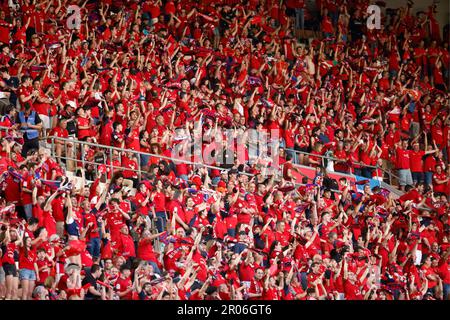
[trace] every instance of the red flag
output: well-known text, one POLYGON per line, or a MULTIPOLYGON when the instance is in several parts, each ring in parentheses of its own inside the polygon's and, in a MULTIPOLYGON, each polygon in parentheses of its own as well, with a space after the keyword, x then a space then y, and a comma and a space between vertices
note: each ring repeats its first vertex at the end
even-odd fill
POLYGON ((417 101, 421 98, 421 94, 422 95, 420 91, 411 89, 404 89, 403 92, 405 92, 410 95, 413 100, 417 101))
POLYGON ((258 25, 262 23, 262 17, 260 16, 256 16, 252 18, 251 21, 252 24, 258 24, 258 25))

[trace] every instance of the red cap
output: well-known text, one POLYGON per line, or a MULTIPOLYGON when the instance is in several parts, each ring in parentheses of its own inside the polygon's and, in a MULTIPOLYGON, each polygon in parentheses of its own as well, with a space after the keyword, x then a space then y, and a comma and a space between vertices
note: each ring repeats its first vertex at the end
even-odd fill
POLYGON ((141 182, 143 183, 141 184, 144 184, 147 188, 148 189, 151 191, 153 190, 153 187, 150 182, 151 181, 145 180, 141 182))
POLYGON ((200 176, 196 175, 194 175, 191 179, 191 180, 200 190, 201 184, 202 186, 202 181, 200 176))
POLYGON ((225 182, 221 180, 220 182, 219 180, 217 187, 224 188, 226 188, 226 183, 225 182))

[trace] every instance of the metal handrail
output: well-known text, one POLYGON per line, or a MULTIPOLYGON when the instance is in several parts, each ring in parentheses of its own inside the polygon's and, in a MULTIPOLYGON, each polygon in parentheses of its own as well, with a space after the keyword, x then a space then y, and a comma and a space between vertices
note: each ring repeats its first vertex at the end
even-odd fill
MULTIPOLYGON (((139 151, 132 149, 121 148, 97 143, 93 143, 85 141, 71 139, 67 138, 52 136, 45 136, 47 137, 42 137, 38 140, 44 141, 47 140, 51 140, 53 145, 55 139, 59 140, 73 144, 77 144, 90 146, 98 148, 102 148, 110 150, 115 150, 121 152, 130 152, 134 154, 144 155, 158 158, 171 161, 175 163, 184 163, 197 166, 224 171, 223 170, 229 171, 230 169, 214 166, 209 165, 202 163, 190 161, 189 160, 177 159, 166 156, 160 155, 139 151)), ((14 128, 8 127, 0 126, 0 130, 15 130, 14 128)), ((75 161, 82 161, 82 159, 69 159, 75 161)), ((239 172, 242 174, 253 175, 245 172, 239 172)), ((134 170, 129 168, 123 168, 129 170, 134 170)), ((133 171, 138 171, 137 169, 133 171)))
MULTIPOLYGON (((318 154, 314 154, 307 152, 297 150, 288 148, 284 148, 285 151, 287 151, 295 153, 295 156, 294 163, 299 164, 298 161, 297 154, 301 154, 321 158, 322 162, 322 167, 326 167, 324 165, 324 161, 325 159, 335 161, 342 161, 342 159, 339 159, 334 157, 323 155, 318 154)), ((398 180, 400 179, 399 176, 395 175, 392 171, 381 168, 383 167, 369 165, 359 162, 354 161, 350 161, 351 164, 354 165, 356 164, 365 167, 377 170, 379 169, 384 173, 386 173, 389 177, 389 184, 392 184, 392 177, 396 178, 398 180)), ((339 171, 334 171, 337 172, 339 171)))
MULTIPOLYGON (((230 168, 226 168, 208 165, 203 163, 195 162, 187 160, 171 158, 171 157, 144 152, 131 149, 120 148, 106 145, 71 139, 53 136, 49 136, 41 139, 42 140, 51 140, 51 148, 52 156, 56 157, 54 148, 55 140, 63 141, 66 147, 67 143, 80 145, 82 154, 80 159, 75 157, 57 156, 62 159, 78 162, 82 162, 84 168, 84 164, 92 164, 96 166, 96 170, 100 163, 89 161, 84 159, 84 150, 83 146, 88 146, 105 149, 109 151, 109 156, 110 164, 108 165, 112 170, 117 169, 136 172, 140 180, 142 174, 142 170, 140 162, 140 157, 141 155, 167 160, 176 163, 183 163, 195 166, 198 166, 223 171, 230 171, 230 168), (139 156, 137 161, 138 169, 133 169, 125 167, 113 165, 112 151, 115 150, 121 153, 125 153, 130 152, 137 156, 139 156)), ((245 172, 240 172, 238 173, 250 176, 254 176, 253 174, 245 172)))
MULTIPOLYGON (((112 170, 116 169, 137 172, 140 180, 142 173, 140 162, 140 155, 158 158, 170 161, 176 163, 183 163, 195 166, 197 166, 224 171, 222 170, 229 171, 230 169, 208 165, 207 164, 180 159, 176 159, 166 156, 149 153, 135 150, 116 147, 95 143, 53 136, 48 136, 39 139, 44 140, 51 140, 51 148, 52 156, 55 156, 54 143, 55 140, 65 141, 64 145, 66 146, 66 143, 91 146, 93 147, 107 149, 109 152, 109 156, 110 162, 109 166, 112 170), (129 152, 139 157, 138 158, 137 164, 139 169, 133 169, 120 166, 113 166, 112 151, 114 150, 122 153, 125 152, 129 152)), ((295 154, 294 163, 299 165, 298 158, 298 154, 302 154, 304 155, 318 157, 322 159, 322 167, 324 167, 324 159, 335 161, 341 161, 343 160, 330 156, 310 153, 289 148, 284 148, 285 151, 292 152, 295 154)), ((399 177, 390 171, 377 166, 368 165, 360 162, 350 161, 352 165, 358 165, 376 170, 381 169, 381 171, 389 176, 389 184, 392 184, 392 179, 393 177, 399 180, 399 177)), ((95 165, 95 169, 97 172, 97 168, 100 164, 96 162, 88 161, 84 159, 84 150, 82 147, 81 150, 82 154, 80 159, 76 158, 66 157, 60 156, 60 159, 63 159, 71 161, 80 162, 80 160, 83 164, 91 164, 95 165)), ((4 127, 0 126, 0 130, 15 130, 9 127, 4 127)), ((240 172, 240 174, 244 174, 249 176, 253 176, 255 175, 245 172, 240 172)))

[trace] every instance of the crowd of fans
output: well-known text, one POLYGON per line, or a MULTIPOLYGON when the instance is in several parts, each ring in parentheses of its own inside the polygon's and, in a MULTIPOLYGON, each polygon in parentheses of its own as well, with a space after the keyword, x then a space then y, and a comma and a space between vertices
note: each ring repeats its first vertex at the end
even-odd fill
POLYGON ((443 29, 436 20, 436 5, 416 14, 412 1, 397 10, 384 10, 380 29, 366 29, 368 0, 316 1, 313 7, 303 1, 245 0, 114 1, 21 0, 0 2, 0 176, 0 298, 50 300, 82 299, 265 300, 397 300, 450 299, 449 254, 450 136, 448 27, 443 29), (191 148, 190 137, 202 131, 202 149, 217 143, 213 132, 227 128, 248 140, 246 129, 279 131, 279 152, 280 174, 266 175, 270 160, 258 158, 227 165, 217 162, 216 169, 169 160, 175 147, 191 148), (333 171, 383 180, 383 172, 393 172, 403 196, 395 197, 385 189, 366 185, 360 193, 348 178, 330 179, 321 155, 333 157, 333 171), (318 170, 316 179, 294 180, 295 162, 318 170), (104 156, 101 144, 129 150, 113 152, 111 158, 104 156), (75 3, 81 8, 79 16, 67 8, 75 3), (79 174, 80 185, 70 178, 68 172, 79 174), (81 151, 77 141, 92 142, 81 151))

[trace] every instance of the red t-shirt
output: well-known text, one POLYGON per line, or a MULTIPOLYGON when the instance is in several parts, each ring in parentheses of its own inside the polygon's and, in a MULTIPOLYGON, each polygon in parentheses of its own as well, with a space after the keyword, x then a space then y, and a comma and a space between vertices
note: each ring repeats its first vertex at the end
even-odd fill
POLYGON ((45 271, 43 270, 39 271, 39 279, 40 279, 39 283, 44 283, 48 276, 50 276, 50 269, 52 266, 52 262, 45 258, 44 260, 36 260, 37 265, 39 269, 40 269, 45 267, 50 268, 45 271))
MULTIPOLYGON (((32 194, 23 190, 21 190, 21 201, 23 205, 27 205, 32 204, 32 194)), ((33 189, 32 182, 32 177, 31 175, 27 175, 21 182, 21 188, 28 188, 26 189, 31 190, 33 189)))
POLYGON ((444 141, 445 141, 444 136, 444 132, 442 129, 442 127, 435 125, 431 125, 431 135, 436 144, 442 148, 443 148, 445 144, 444 141))
POLYGON ((354 284, 347 280, 345 280, 344 283, 344 291, 346 300, 361 300, 364 298, 363 297, 360 290, 361 286, 361 283, 360 285, 359 281, 354 284))
POLYGON ((274 288, 270 288, 266 290, 264 290, 262 298, 262 300, 279 300, 280 296, 280 293, 278 289, 274 288))
MULTIPOLYGON (((80 127, 90 127, 90 121, 88 118, 78 117, 77 120, 77 124, 78 128, 80 127)), ((91 133, 91 131, 89 128, 87 129, 79 129, 78 132, 78 138, 81 139, 86 138, 84 137, 89 137, 91 133)))
POLYGON ((94 238, 98 238, 99 236, 98 225, 97 220, 94 214, 90 213, 86 213, 84 217, 84 224, 87 228, 87 224, 92 223, 92 225, 87 232, 86 235, 88 239, 94 238))
MULTIPOLYGON (((348 163, 346 162, 335 162, 334 167, 335 171, 337 171, 348 172, 349 168, 348 163)), ((348 161, 349 157, 346 151, 342 149, 343 150, 335 150, 334 153, 335 158, 340 159, 338 160, 348 161)))
POLYGON ((155 212, 164 212, 166 209, 165 195, 161 192, 156 192, 154 198, 153 197, 153 202, 155 210, 155 212))
POLYGON ((446 183, 441 184, 437 184, 436 181, 437 180, 444 180, 448 177, 447 176, 445 172, 441 172, 441 174, 435 173, 433 175, 433 188, 434 192, 445 193, 446 193, 447 190, 445 189, 447 188, 446 183))
POLYGON ((9 243, 6 245, 6 249, 4 253, 3 251, 3 256, 1 260, 2 260, 2 264, 8 263, 9 264, 14 264, 15 262, 14 258, 14 254, 16 251, 17 247, 15 243, 9 243))
POLYGON ((23 247, 22 246, 19 250, 19 269, 24 269, 35 270, 34 265, 36 261, 36 253, 34 249, 33 248, 29 250, 27 255, 25 255, 25 251, 23 247))
POLYGON ((129 235, 121 234, 120 239, 120 243, 119 247, 120 255, 121 255, 126 258, 130 257, 134 257, 136 256, 134 243, 133 238, 129 235))
POLYGON ((134 202, 137 206, 137 212, 141 213, 139 214, 147 215, 148 211, 148 203, 149 203, 148 201, 146 206, 144 206, 142 205, 145 200, 147 197, 147 195, 142 193, 143 192, 139 192, 135 195, 134 202))
POLYGON ((433 155, 429 155, 425 157, 424 164, 424 171, 427 172, 433 172, 435 171, 436 161, 435 157, 433 155))
POLYGON ((68 131, 65 129, 61 129, 63 128, 59 127, 60 126, 56 127, 51 130, 49 135, 52 136, 64 138, 68 138, 68 131))
POLYGON ((147 261, 152 261, 156 262, 157 260, 156 256, 153 249, 152 241, 148 239, 143 239, 139 242, 138 246, 137 253, 138 258, 147 261))
POLYGON ((399 169, 410 169, 410 154, 408 150, 405 150, 401 148, 397 148, 396 151, 396 168, 399 169))
POLYGON ((122 156, 122 167, 128 168, 132 170, 124 170, 123 173, 124 178, 138 178, 138 175, 136 171, 132 171, 138 169, 138 165, 136 160, 132 159, 128 159, 130 158, 124 156, 123 158, 122 156))
MULTIPOLYGON (((118 278, 115 283, 115 288, 116 288, 118 292, 125 292, 127 289, 132 287, 132 282, 130 278, 124 279, 120 276, 118 278)), ((121 296, 121 300, 131 300, 132 296, 132 291, 129 292, 129 293, 122 297, 121 296)))
POLYGON ((279 231, 275 232, 275 239, 280 242, 282 246, 286 246, 290 244, 289 243, 290 236, 289 232, 277 232, 279 231))
POLYGON ((21 180, 10 175, 8 175, 5 180, 7 187, 4 191, 4 196, 7 202, 19 202, 21 193, 20 190, 21 180))
POLYGON ((421 150, 417 151, 418 152, 411 150, 409 151, 410 163, 410 167, 412 172, 423 172, 423 163, 422 158, 425 154, 425 152, 421 150))
POLYGON ((399 142, 401 138, 400 133, 399 131, 392 132, 394 131, 390 130, 385 137, 385 143, 391 148, 393 148, 395 143, 399 142))
POLYGON ((121 235, 119 234, 121 225, 124 221, 124 218, 120 212, 114 210, 114 211, 109 212, 106 216, 106 218, 107 224, 110 230, 112 240, 114 241, 121 235))
POLYGON ((450 284, 450 264, 446 261, 444 261, 440 263, 440 264, 437 271, 442 280, 444 284, 450 284))
POLYGON ((176 9, 175 5, 173 1, 168 1, 165 6, 164 9, 164 10, 167 15, 171 14, 175 14, 176 13, 176 9))
MULTIPOLYGON (((249 293, 258 294, 262 294, 264 289, 261 281, 258 281, 254 279, 251 282, 250 288, 248 289, 249 293)), ((260 300, 263 298, 261 297, 254 297, 252 298, 247 299, 249 300, 260 300)))
MULTIPOLYGON (((422 271, 423 269, 424 274, 426 277, 430 275, 436 275, 436 274, 433 269, 434 268, 428 267, 425 265, 424 264, 421 268, 422 271)), ((438 282, 428 279, 428 288, 432 288, 436 286, 438 282)))
POLYGON ((63 210, 64 208, 64 202, 62 197, 59 197, 55 199, 51 202, 53 216, 56 222, 64 222, 65 219, 63 210))
POLYGON ((247 281, 251 282, 254 277, 255 272, 254 267, 254 265, 252 264, 241 263, 240 265, 239 272, 240 280, 243 281, 247 281))
POLYGON ((48 236, 52 236, 50 235, 56 234, 56 221, 53 215, 48 211, 42 211, 42 221, 43 225, 46 229, 48 233, 48 236))

